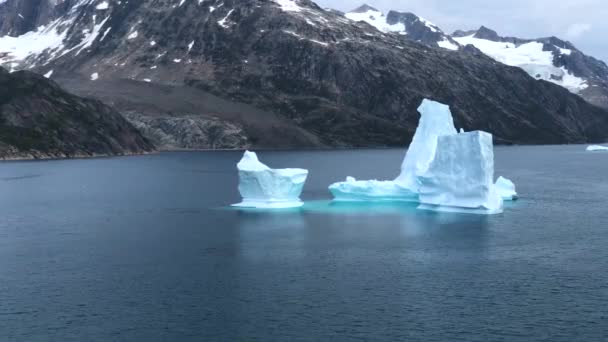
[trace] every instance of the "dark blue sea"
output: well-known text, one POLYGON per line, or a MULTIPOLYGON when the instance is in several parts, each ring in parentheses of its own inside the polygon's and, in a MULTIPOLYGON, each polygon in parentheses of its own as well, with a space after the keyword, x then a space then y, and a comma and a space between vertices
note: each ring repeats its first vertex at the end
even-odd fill
POLYGON ((260 159, 272 167, 304 167, 311 171, 302 197, 308 202, 301 210, 267 211, 237 211, 226 206, 238 201, 236 163, 242 154, 235 152, 164 153, 146 156, 99 159, 0 163, 0 341, 526 341, 608 341, 608 153, 585 153, 584 146, 496 147, 496 173, 515 181, 522 200, 508 205, 502 215, 485 216, 424 212, 403 204, 363 205, 332 205, 327 186, 346 177, 389 179, 397 176, 404 150, 383 150, 292 152, 260 152, 260 159))

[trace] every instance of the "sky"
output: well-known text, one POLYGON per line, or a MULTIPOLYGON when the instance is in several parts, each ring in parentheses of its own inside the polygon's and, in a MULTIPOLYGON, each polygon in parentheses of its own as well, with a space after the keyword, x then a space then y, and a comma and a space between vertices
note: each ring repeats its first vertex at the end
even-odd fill
POLYGON ((484 25, 496 31, 502 36, 513 36, 523 38, 533 38, 551 36, 556 36, 571 42, 585 53, 608 62, 608 4, 608 0, 392 0, 315 0, 319 5, 344 11, 348 11, 366 3, 386 13, 391 10, 412 12, 434 23, 449 34, 457 29, 470 30, 484 25))

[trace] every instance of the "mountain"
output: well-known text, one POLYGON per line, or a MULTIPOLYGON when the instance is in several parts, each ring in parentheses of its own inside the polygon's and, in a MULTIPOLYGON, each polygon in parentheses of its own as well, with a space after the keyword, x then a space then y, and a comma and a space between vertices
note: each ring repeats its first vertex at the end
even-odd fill
POLYGON ((0 67, 0 159, 76 157, 100 155, 118 155, 150 152, 154 147, 130 124, 117 112, 98 101, 76 97, 64 91, 53 82, 39 75, 26 71, 11 73, 0 67))
MULTIPOLYGON (((76 94, 96 97, 117 108, 133 121, 150 139, 172 145, 166 148, 235 147, 403 146, 408 143, 419 118, 416 108, 424 97, 450 104, 458 126, 467 130, 482 129, 495 134, 495 140, 501 143, 561 143, 603 141, 608 138, 608 112, 592 105, 558 85, 536 80, 520 69, 498 63, 471 46, 456 50, 437 48, 407 37, 415 32, 407 28, 419 24, 431 31, 439 29, 423 20, 393 15, 387 25, 404 26, 401 30, 380 30, 365 22, 352 20, 338 12, 324 10, 309 0, 136 0, 109 2, 97 0, 61 1, 46 23, 38 18, 35 25, 44 25, 24 34, 0 37, 0 61, 14 70, 27 69, 46 75, 76 94)), ((8 0, 0 7, 21 8, 27 3, 50 0, 8 0)), ((16 10, 2 12, 13 18, 16 10)), ((369 7, 358 11, 369 13, 369 7)))
POLYGON ((524 39, 512 37, 503 37, 491 29, 482 26, 480 29, 472 31, 457 31, 453 34, 454 40, 463 45, 473 45, 487 55, 500 62, 509 65, 519 67, 536 79, 548 81, 564 87, 570 91, 581 96, 591 103, 608 109, 608 66, 603 62, 592 57, 586 55, 575 47, 572 43, 553 37, 533 39, 524 39))
POLYGON ((394 32, 407 38, 430 46, 445 48, 451 50, 455 50, 459 49, 460 45, 438 27, 429 21, 412 13, 406 12, 389 11, 387 15, 376 9, 368 5, 363 5, 352 11, 344 14, 348 18, 354 21, 364 22, 385 33, 394 32))

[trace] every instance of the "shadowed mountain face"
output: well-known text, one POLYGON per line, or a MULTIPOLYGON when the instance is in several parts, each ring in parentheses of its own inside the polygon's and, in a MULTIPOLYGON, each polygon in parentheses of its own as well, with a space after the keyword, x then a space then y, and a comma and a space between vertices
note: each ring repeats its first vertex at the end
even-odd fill
POLYGON ((0 159, 13 158, 45 158, 132 154, 152 151, 153 147, 138 131, 117 112, 98 101, 77 97, 62 90, 54 83, 37 74, 25 71, 10 74, 0 67, 0 159))
MULTIPOLYGON (((76 1, 61 15, 50 17, 44 28, 30 34, 56 37, 43 47, 28 48, 32 53, 6 49, 0 60, 15 69, 31 69, 51 77, 78 94, 98 97, 124 111, 131 112, 130 118, 153 132, 158 140, 183 141, 173 127, 188 127, 173 117, 215 119, 225 131, 240 133, 216 141, 229 141, 228 145, 276 147, 359 146, 402 146, 409 141, 418 121, 417 107, 424 97, 451 104, 458 128, 486 130, 495 134, 495 140, 504 143, 558 143, 602 141, 608 137, 608 113, 559 86, 532 78, 523 70, 498 63, 472 47, 455 50, 437 48, 406 39, 399 32, 380 31, 367 23, 351 20, 336 12, 323 10, 310 1, 276 0, 188 0, 178 1, 140 0, 126 2, 76 1), (162 103, 157 103, 158 94, 173 93, 162 103), (170 127, 170 137, 165 137, 158 127, 170 127), (155 120, 142 119, 141 115, 155 116, 155 120), (128 91, 138 95, 135 99, 125 95, 128 91), (172 119, 167 126, 162 121, 172 119), (178 95, 182 88, 186 95, 178 95)), ((196 129, 205 134, 207 123, 196 123, 196 129)), ((0 50, 9 44, 6 36, 0 50)), ((198 139, 187 138, 188 144, 198 139)))

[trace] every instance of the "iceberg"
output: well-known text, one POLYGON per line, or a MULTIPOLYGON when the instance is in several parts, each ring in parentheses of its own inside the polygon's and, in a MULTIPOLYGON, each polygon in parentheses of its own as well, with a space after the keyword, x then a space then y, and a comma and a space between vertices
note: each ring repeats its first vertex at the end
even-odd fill
POLYGON ((259 161, 255 152, 246 151, 237 166, 239 173, 239 184, 238 188, 242 198, 242 202, 237 204, 232 205, 236 207, 255 208, 294 208, 301 207, 304 203, 299 199, 308 175, 308 170, 302 169, 272 169, 259 161))
POLYGON ((466 133, 438 136, 434 158, 425 173, 417 177, 420 184, 419 191, 420 209, 439 211, 492 214, 502 213, 503 201, 493 182, 494 172, 493 141, 491 134, 480 131, 475 131, 466 133))
POLYGON ((336 201, 395 201, 416 202, 418 190, 417 175, 425 171, 433 159, 437 143, 437 137, 457 133, 449 107, 443 104, 426 99, 424 99, 418 109, 421 116, 418 127, 402 163, 400 175, 394 180, 387 180, 383 181, 373 180, 360 181, 348 176, 345 182, 334 183, 328 187, 336 201))
POLYGON ((608 151, 608 146, 596 145, 591 145, 586 148, 586 151, 608 151))
POLYGON ((510 180, 501 176, 497 180, 495 184, 496 189, 498 193, 503 199, 505 201, 510 201, 518 199, 518 193, 517 195, 515 184, 510 180))
POLYGON ((458 133, 455 127, 452 115, 449 106, 426 99, 424 99, 418 109, 421 116, 419 123, 411 143, 407 151, 401 168, 401 172, 395 181, 410 189, 416 189, 418 185, 417 182, 417 176, 427 170, 435 155, 438 137, 444 135, 453 135, 458 133))

